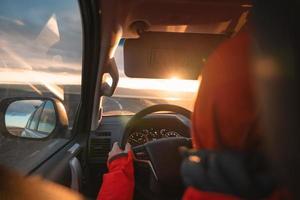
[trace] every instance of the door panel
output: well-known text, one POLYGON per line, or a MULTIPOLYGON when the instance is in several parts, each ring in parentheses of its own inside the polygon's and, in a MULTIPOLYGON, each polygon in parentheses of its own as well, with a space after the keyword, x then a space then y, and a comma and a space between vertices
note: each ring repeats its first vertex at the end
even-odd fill
POLYGON ((35 170, 30 174, 35 175, 39 175, 47 179, 79 191, 80 191, 82 174, 81 167, 80 163, 77 157, 81 150, 80 145, 76 143, 71 143, 60 150, 49 159, 41 165, 35 170))

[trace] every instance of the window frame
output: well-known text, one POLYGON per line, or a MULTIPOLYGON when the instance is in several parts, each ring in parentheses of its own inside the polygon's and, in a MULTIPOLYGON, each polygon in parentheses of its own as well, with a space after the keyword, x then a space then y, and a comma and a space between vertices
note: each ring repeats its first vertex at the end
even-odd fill
POLYGON ((28 130, 35 131, 36 131, 41 117, 42 112, 43 113, 45 102, 43 102, 34 112, 30 121, 29 127, 28 130), (37 122, 33 130, 31 127, 31 123, 32 124, 34 117, 35 119, 36 114, 38 114, 37 122), (36 113, 40 110, 38 109, 41 109, 40 113, 36 113))
POLYGON ((57 123, 57 115, 55 107, 53 103, 53 102, 50 101, 51 100, 47 100, 42 104, 44 104, 43 107, 43 109, 41 113, 40 114, 36 130, 35 131, 39 133, 43 133, 42 134, 44 133, 50 135, 55 130, 57 123), (48 132, 40 131, 38 130, 42 115, 44 113, 45 107, 45 105, 49 102, 52 104, 54 111, 55 118, 55 122, 53 130, 49 133, 48 132))

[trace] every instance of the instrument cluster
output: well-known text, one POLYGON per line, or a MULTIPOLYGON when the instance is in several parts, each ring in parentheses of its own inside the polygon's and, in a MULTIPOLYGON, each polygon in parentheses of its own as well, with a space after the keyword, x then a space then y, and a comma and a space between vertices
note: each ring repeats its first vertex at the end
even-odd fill
POLYGON ((128 141, 133 147, 136 146, 144 144, 147 142, 160 139, 162 138, 175 137, 183 137, 181 134, 176 131, 167 129, 166 128, 158 129, 152 128, 148 128, 150 129, 144 129, 136 131, 131 132, 128 138, 128 141))

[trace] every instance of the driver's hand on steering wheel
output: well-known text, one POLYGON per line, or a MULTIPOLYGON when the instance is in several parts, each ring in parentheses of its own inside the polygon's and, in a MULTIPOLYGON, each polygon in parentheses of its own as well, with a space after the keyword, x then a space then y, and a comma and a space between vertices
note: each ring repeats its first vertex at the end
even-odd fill
POLYGON ((128 152, 131 151, 131 146, 128 142, 126 145, 124 150, 120 148, 118 142, 115 142, 113 145, 112 149, 111 150, 108 155, 108 162, 110 162, 118 158, 123 156, 127 156, 128 152))

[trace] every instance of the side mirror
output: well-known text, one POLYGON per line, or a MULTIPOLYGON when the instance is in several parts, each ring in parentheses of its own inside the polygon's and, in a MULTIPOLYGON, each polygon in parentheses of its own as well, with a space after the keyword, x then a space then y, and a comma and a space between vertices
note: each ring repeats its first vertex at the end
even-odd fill
POLYGON ((2 99, 0 105, 1 113, 0 124, 1 132, 7 133, 9 135, 26 138, 31 138, 40 139, 48 137, 57 133, 64 134, 68 129, 68 120, 67 115, 65 109, 63 105, 59 100, 52 98, 47 98, 17 97, 15 98, 10 98, 2 99))

